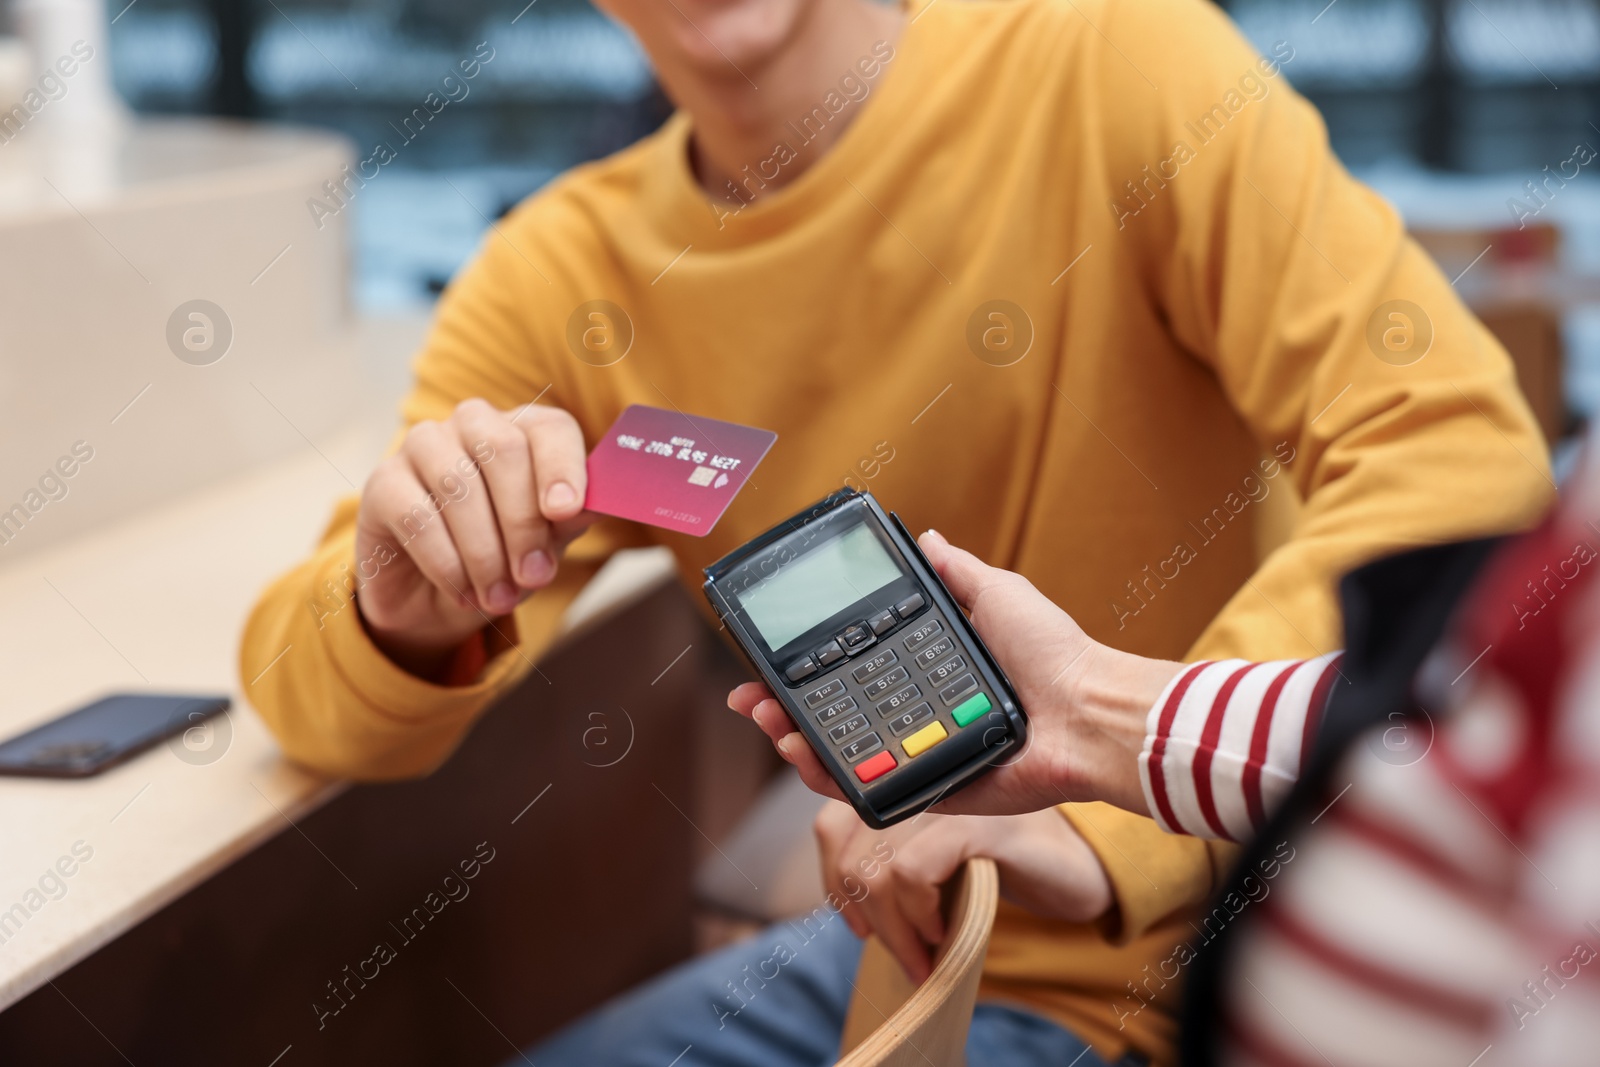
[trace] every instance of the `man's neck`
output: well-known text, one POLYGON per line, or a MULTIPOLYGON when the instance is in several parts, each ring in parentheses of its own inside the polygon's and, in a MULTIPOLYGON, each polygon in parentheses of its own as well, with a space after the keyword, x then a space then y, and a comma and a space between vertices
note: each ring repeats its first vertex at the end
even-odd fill
POLYGON ((755 62, 702 68, 685 64, 658 67, 658 75, 675 103, 692 117, 691 159, 698 183, 712 197, 744 203, 770 193, 792 181, 824 155, 859 112, 861 103, 853 102, 828 120, 807 128, 808 139, 802 143, 788 124, 811 114, 832 93, 839 99, 848 99, 840 79, 871 86, 856 65, 865 57, 872 57, 874 44, 896 42, 906 20, 900 9, 865 0, 817 0, 781 44, 755 62), (789 146, 794 156, 774 163, 774 152, 780 142, 789 146), (749 177, 760 170, 758 181, 749 177))

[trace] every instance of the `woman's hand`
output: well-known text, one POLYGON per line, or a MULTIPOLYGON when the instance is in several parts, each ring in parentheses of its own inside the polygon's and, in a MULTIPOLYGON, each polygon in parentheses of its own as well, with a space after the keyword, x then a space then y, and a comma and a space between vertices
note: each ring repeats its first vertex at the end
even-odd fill
MULTIPOLYGON (((1091 640, 1074 621, 1019 574, 991 567, 929 530, 918 543, 1013 685, 1029 721, 1029 741, 1021 752, 1008 755, 1002 766, 933 808, 942 813, 994 815, 1035 811, 1064 801, 1104 800, 1140 814, 1148 814, 1137 768, 1148 710, 1182 665, 1125 654, 1091 640)), ((746 683, 730 693, 729 707, 755 720, 812 790, 842 801, 843 794, 770 691, 762 683, 746 683)))
POLYGON ((969 857, 987 857, 996 860, 1003 896, 1040 916, 1074 922, 1088 922, 1107 912, 1113 901, 1110 884, 1098 858, 1061 814, 1053 810, 1000 818, 924 814, 883 831, 871 830, 845 804, 829 803, 815 821, 825 886, 838 900, 847 901, 840 915, 860 937, 875 932, 916 984, 930 974, 933 951, 946 935, 940 889, 969 857))

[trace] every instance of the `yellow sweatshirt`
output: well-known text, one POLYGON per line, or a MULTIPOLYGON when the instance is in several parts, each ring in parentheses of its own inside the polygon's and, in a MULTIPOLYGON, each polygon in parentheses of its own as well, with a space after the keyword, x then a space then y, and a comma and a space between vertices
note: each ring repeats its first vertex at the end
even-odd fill
MULTIPOLYGON (((703 540, 607 521, 572 547, 557 582, 516 611, 518 649, 493 656, 476 685, 442 688, 403 673, 380 654, 332 593, 353 561, 354 499, 340 504, 316 554, 265 591, 242 640, 242 678, 253 679, 289 644, 294 649, 247 690, 291 757, 328 772, 367 780, 425 774, 446 758, 482 710, 522 676, 576 591, 618 545, 666 543, 695 587, 700 567, 844 482, 869 488, 917 529, 933 526, 993 564, 1021 571, 1097 639, 1142 654, 1175 658, 1312 656, 1340 645, 1334 583, 1353 564, 1398 548, 1514 527, 1535 518, 1550 497, 1545 450, 1501 348, 1468 313, 1383 200, 1351 179, 1330 153, 1319 117, 1291 88, 1293 41, 1260 58, 1204 0, 940 0, 850 70, 740 181, 752 188, 805 156, 811 131, 854 112, 835 146, 788 185, 741 208, 709 203, 685 162, 690 120, 681 113, 635 147, 561 177, 499 224, 442 299, 403 420, 443 419, 465 397, 509 408, 538 396, 575 414, 591 444, 629 403, 646 403, 775 430, 778 444, 714 532, 703 540), (1263 497, 1290 485, 1304 503, 1290 538, 1259 562, 1251 531, 1263 497), (583 350, 581 305, 598 299, 623 309, 633 337, 621 360, 583 350)), ((988 958, 984 994, 1030 1005, 1088 1037, 1108 1060, 1133 1047, 1161 1062, 1171 1058, 1172 945, 1196 936, 1183 915, 1214 887, 1226 855, 1100 804, 1064 808, 1107 866, 1119 906, 1104 924, 1073 927, 1003 909, 988 958)))

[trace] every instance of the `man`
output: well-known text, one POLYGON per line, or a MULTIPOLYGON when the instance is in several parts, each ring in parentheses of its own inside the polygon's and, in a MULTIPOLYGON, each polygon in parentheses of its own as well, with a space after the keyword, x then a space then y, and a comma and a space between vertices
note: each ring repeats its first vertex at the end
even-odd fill
MULTIPOLYGON (((341 505, 319 551, 266 592, 243 637, 242 676, 251 680, 289 643, 296 649, 248 691, 290 755, 327 772, 367 779, 424 774, 445 759, 478 714, 524 672, 571 598, 611 550, 650 539, 674 549, 687 575, 849 479, 996 565, 1021 572, 1099 640, 1150 658, 1314 656, 1337 646, 1336 578, 1357 563, 1398 547, 1514 527, 1536 517, 1547 500, 1546 456, 1504 356, 1378 198, 1352 181, 1329 153, 1319 117, 1282 79, 1293 42, 1260 59, 1203 0, 947 0, 904 11, 861 0, 607 0, 643 44, 680 113, 639 145, 559 179, 501 223, 444 297, 403 413, 410 430, 356 500, 341 505), (632 402, 775 429, 780 442, 717 529, 703 540, 602 521, 581 538, 585 448, 632 402), (1292 485, 1304 502, 1293 536, 1259 564, 1252 532, 1265 495, 1292 485)), ((894 877, 874 882, 872 913, 916 977, 925 969, 893 903, 928 853, 956 848, 999 857, 1009 893, 1045 913, 1002 906, 981 996, 1008 1006, 973 1021, 980 1062, 1023 1060, 1039 1027, 1054 1055, 1087 1040, 1100 1060, 1170 1055, 1171 991, 1135 1014, 1122 1009, 1129 982, 1166 955, 1226 865, 1220 845, 1166 836, 1152 821, 1102 805, 1070 805, 1023 820, 926 820, 897 837, 894 877)), ((840 999, 807 1016, 780 992, 800 982, 793 968, 750 1004, 705 1004, 689 1062, 783 1062, 771 1026, 808 1018, 801 1059, 836 1038, 840 999)), ((652 1061, 643 1034, 669 1032, 677 999, 665 998, 665 1016, 569 1043, 575 1061, 652 1061)))

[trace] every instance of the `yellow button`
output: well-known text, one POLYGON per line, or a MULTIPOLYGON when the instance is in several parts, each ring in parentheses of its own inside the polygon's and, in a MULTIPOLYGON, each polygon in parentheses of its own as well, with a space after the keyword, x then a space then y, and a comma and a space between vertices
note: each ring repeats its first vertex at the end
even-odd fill
POLYGON ((948 735, 944 725, 940 722, 934 722, 906 738, 901 744, 907 756, 914 758, 945 739, 948 735))

